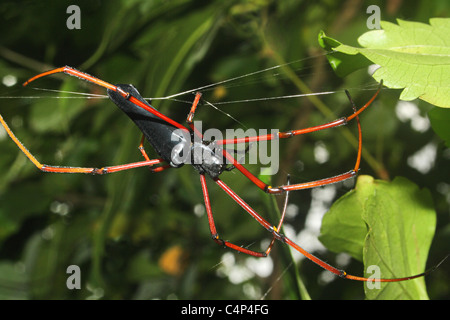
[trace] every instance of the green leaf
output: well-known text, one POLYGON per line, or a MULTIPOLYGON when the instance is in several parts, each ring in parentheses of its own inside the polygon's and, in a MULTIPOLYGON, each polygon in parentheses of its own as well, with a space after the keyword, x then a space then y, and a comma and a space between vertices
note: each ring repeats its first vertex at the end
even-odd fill
POLYGON ((339 52, 331 52, 333 49, 342 45, 339 41, 327 36, 322 30, 319 34, 318 40, 321 47, 330 52, 327 56, 328 61, 335 71, 339 77, 344 77, 353 72, 359 69, 370 66, 373 63, 361 54, 357 54, 353 56, 349 59, 348 54, 339 52), (351 58, 351 62, 349 61, 351 58))
POLYGON ((360 189, 358 193, 356 189, 349 192, 337 200, 326 214, 322 220, 321 233, 319 240, 330 250, 334 252, 345 252, 349 254, 358 261, 363 261, 363 248, 365 239, 367 232, 367 227, 361 217, 361 202, 366 196, 361 192, 365 191, 360 189))
MULTIPOLYGON (((403 88, 400 99, 408 101, 418 98, 440 107, 450 108, 450 19, 440 18, 431 18, 430 25, 421 23, 398 20, 398 25, 384 21, 380 23, 383 30, 373 30, 362 35, 357 41, 364 48, 358 48, 342 44, 333 47, 332 42, 328 38, 327 42, 333 50, 352 56, 361 54, 375 64, 380 66, 372 76, 378 81, 383 80, 385 86, 397 89, 403 88)), ((345 69, 341 64, 351 64, 347 68, 360 59, 353 57, 344 58, 340 56, 341 62, 338 68, 345 69)))
MULTIPOLYGON (((424 272, 428 253, 434 233, 436 222, 436 214, 434 210, 431 195, 427 190, 421 190, 413 183, 402 177, 397 177, 391 182, 376 180, 369 176, 359 176, 355 189, 348 193, 334 204, 323 220, 320 239, 325 246, 334 252, 348 252, 357 259, 363 261, 366 271, 371 265, 379 269, 381 278, 396 278, 414 275, 424 272)), ((376 283, 374 288, 365 285, 366 299, 428 299, 424 279, 420 278, 413 280, 391 283, 376 283)), ((371 277, 372 273, 367 273, 365 277, 371 277)))
POLYGON ((450 147, 450 130, 449 126, 450 120, 450 110, 446 109, 437 108, 433 108, 428 112, 428 116, 430 120, 432 127, 434 131, 445 143, 447 147, 450 147))

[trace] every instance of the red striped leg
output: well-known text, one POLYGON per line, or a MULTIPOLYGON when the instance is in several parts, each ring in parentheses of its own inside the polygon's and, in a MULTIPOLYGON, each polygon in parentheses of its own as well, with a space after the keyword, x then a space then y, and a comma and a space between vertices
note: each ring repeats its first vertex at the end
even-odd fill
POLYGON ((270 134, 258 136, 247 137, 230 139, 216 140, 216 145, 236 144, 263 141, 267 141, 276 139, 289 138, 296 136, 323 130, 325 129, 337 127, 342 125, 346 125, 351 120, 358 117, 363 111, 371 105, 378 95, 381 89, 383 81, 381 81, 378 89, 372 97, 364 106, 357 110, 355 110, 355 106, 347 91, 346 92, 350 100, 354 112, 350 116, 341 118, 322 125, 315 126, 303 129, 293 130, 288 131, 284 132, 279 132, 275 134, 270 134))
POLYGON ((148 166, 152 166, 163 162, 163 159, 156 159, 126 164, 99 168, 89 167, 66 167, 54 166, 40 163, 34 156, 20 141, 14 134, 7 124, 4 120, 0 114, 0 122, 5 129, 7 133, 10 137, 16 144, 19 148, 38 169, 45 172, 58 173, 81 173, 100 174, 104 174, 116 172, 135 168, 140 167, 148 166))
MULTIPOLYGON (((274 238, 290 246, 310 260, 326 270, 342 278, 351 280, 373 282, 371 281, 380 282, 397 282, 409 280, 424 276, 435 270, 447 257, 442 260, 439 264, 428 270, 422 273, 410 276, 397 278, 369 278, 351 275, 345 271, 332 266, 304 249, 287 237, 279 232, 276 228, 272 226, 264 219, 221 180, 217 179, 215 182, 236 202, 267 230, 273 234, 274 238)), ((215 228, 212 228, 212 232, 215 232, 215 228)), ((246 251, 238 250, 239 251, 247 253, 246 251)), ((208 198, 208 205, 210 208, 209 202, 208 198)))
POLYGON ((379 88, 372 98, 362 107, 358 111, 348 92, 346 92, 351 102, 354 113, 351 115, 325 124, 303 129, 258 136, 220 140, 216 141, 217 145, 244 143, 259 141, 265 141, 277 139, 290 138, 294 136, 314 132, 347 124, 351 120, 356 118, 358 129, 358 148, 357 155, 354 167, 349 171, 335 176, 309 182, 273 187, 263 182, 249 171, 241 164, 224 148, 223 155, 230 163, 250 180, 258 187, 268 193, 273 194, 277 194, 289 191, 299 190, 313 188, 339 182, 346 180, 355 176, 359 170, 362 151, 362 133, 359 118, 359 114, 363 111, 374 101, 381 89, 382 81, 379 88))
POLYGON ((98 85, 110 90, 117 92, 127 99, 131 102, 140 107, 157 116, 161 119, 175 126, 176 127, 187 131, 187 129, 182 125, 161 113, 157 110, 149 107, 149 106, 132 96, 128 93, 124 91, 120 88, 114 85, 97 78, 68 66, 65 66, 48 71, 37 75, 33 77, 26 81, 23 85, 25 86, 39 78, 58 73, 64 73, 87 81, 98 85))
MULTIPOLYGON (((200 174, 201 183, 204 199, 205 206, 206 208, 211 235, 213 240, 218 244, 249 255, 257 257, 266 257, 270 252, 272 248, 274 241, 275 237, 264 252, 250 250, 241 246, 238 246, 228 241, 226 241, 220 238, 216 228, 214 220, 209 196, 206 181, 205 174, 200 174)), ((282 217, 279 224, 277 228, 280 228, 284 218, 284 211, 282 217)), ((277 227, 271 227, 276 233, 277 227)))
POLYGON ((195 96, 194 101, 192 105, 189 113, 187 117, 186 121, 194 133, 201 139, 202 139, 202 133, 195 127, 193 123, 193 119, 195 115, 196 109, 202 95, 200 92, 197 92, 195 96))
MULTIPOLYGON (((143 134, 138 148, 141 153, 146 160, 147 161, 152 161, 147 154, 143 145, 145 140, 145 136, 143 134)), ((150 170, 153 172, 160 172, 166 169, 171 168, 171 166, 167 164, 152 168, 154 167, 150 167, 150 170)))

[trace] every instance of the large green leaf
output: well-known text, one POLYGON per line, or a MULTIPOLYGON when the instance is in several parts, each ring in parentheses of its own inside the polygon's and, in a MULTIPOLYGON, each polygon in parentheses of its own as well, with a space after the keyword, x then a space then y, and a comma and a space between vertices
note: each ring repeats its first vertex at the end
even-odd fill
POLYGON ((322 33, 318 36, 321 44, 327 51, 331 49, 339 53, 338 58, 340 63, 332 62, 332 67, 338 66, 340 70, 345 70, 349 71, 356 66, 364 66, 359 56, 355 59, 354 55, 360 54, 375 64, 380 66, 372 76, 378 81, 383 80, 385 86, 398 89, 403 88, 400 99, 408 101, 418 98, 440 107, 450 108, 450 19, 440 18, 432 18, 429 25, 421 23, 398 20, 398 25, 383 20, 380 24, 383 30, 375 30, 367 32, 358 38, 358 42, 364 48, 359 48, 341 44, 336 40, 333 46, 333 40, 322 33), (342 54, 350 55, 347 59, 342 54), (348 65, 345 69, 342 64, 348 65))
MULTIPOLYGON (((427 190, 420 190, 416 185, 404 178, 399 177, 390 182, 375 180, 369 176, 359 176, 356 188, 348 193, 334 204, 323 220, 320 239, 325 246, 334 252, 347 252, 357 259, 363 261, 367 277, 374 276, 368 268, 374 266, 379 270, 381 278, 395 278, 413 275, 424 272, 428 253, 434 233, 436 221, 436 216, 430 194, 427 190)), ((403 282, 387 283, 378 283, 373 286, 369 284, 365 286, 366 299, 424 299, 428 298, 423 278, 403 282)))

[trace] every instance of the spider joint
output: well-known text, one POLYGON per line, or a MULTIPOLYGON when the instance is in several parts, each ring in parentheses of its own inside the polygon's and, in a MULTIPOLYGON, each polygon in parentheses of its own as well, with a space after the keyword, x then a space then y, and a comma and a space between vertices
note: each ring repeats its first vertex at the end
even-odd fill
POLYGON ((91 174, 95 174, 93 175, 97 174, 102 175, 108 173, 108 169, 106 168, 93 168, 91 172, 91 174))
POLYGON ((131 96, 131 94, 118 87, 117 88, 117 92, 122 95, 122 96, 125 100, 129 100, 131 96))
POLYGON ((214 233, 216 234, 212 234, 211 236, 213 240, 219 240, 219 236, 218 233, 214 233))
POLYGON ((276 238, 280 241, 284 243, 286 242, 286 237, 282 234, 281 234, 276 226, 272 226, 267 229, 274 235, 275 239, 276 238))
POLYGON ((339 270, 340 274, 338 276, 342 278, 346 278, 347 277, 347 273, 343 270, 339 270))

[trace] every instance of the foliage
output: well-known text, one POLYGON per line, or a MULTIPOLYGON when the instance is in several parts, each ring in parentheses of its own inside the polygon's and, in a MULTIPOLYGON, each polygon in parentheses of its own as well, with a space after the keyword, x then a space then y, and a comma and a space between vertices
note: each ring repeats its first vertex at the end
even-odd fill
POLYGON ((450 131, 447 124, 450 122, 450 114, 449 110, 437 108, 433 108, 428 111, 428 118, 430 119, 431 125, 433 129, 436 133, 445 143, 447 147, 450 147, 450 131))
MULTIPOLYGON (((361 175, 354 189, 336 201, 324 217, 322 227, 320 240, 331 250, 338 252, 348 251, 354 258, 364 262, 365 270, 369 270, 371 266, 379 266, 381 278, 391 278, 417 274, 424 272, 429 249, 433 238, 436 224, 436 214, 434 210, 431 196, 428 190, 419 190, 417 186, 406 179, 399 177, 390 182, 374 180, 372 177, 361 175)), ((402 283, 388 284, 383 283, 376 289, 365 286, 366 297, 370 299, 428 299, 423 277, 415 280, 402 283)), ((366 276, 371 277, 371 273, 367 271, 366 276)))
MULTIPOLYGON (((361 0, 355 8, 327 0, 314 2, 259 0, 235 1, 145 0, 78 1, 82 18, 80 30, 68 30, 66 25, 68 1, 1 1, 0 6, 0 79, 0 112, 19 138, 41 162, 55 165, 102 166, 143 160, 138 150, 140 132, 108 99, 82 97, 67 92, 105 94, 97 87, 67 76, 42 79, 32 87, 61 90, 65 93, 22 88, 21 82, 41 71, 68 64, 112 83, 131 83, 160 110, 180 122, 184 121, 193 97, 192 93, 172 99, 156 99, 279 65, 283 66, 202 90, 204 98, 217 106, 219 111, 202 104, 195 117, 211 128, 243 128, 229 114, 247 128, 275 128, 286 130, 320 124, 350 114, 351 108, 343 90, 348 88, 358 106, 364 104, 373 94, 374 83, 364 69, 340 79, 333 73, 316 41, 321 29, 332 37, 354 46, 355 35, 366 32, 365 4, 361 0), (329 95, 227 104, 221 102, 332 91, 329 95), (13 86, 7 85, 6 76, 14 76, 18 82, 13 86)), ((15 299, 245 299, 249 298, 294 299, 305 297, 304 288, 312 299, 360 299, 365 297, 364 284, 340 279, 324 280, 322 269, 309 261, 301 260, 280 243, 276 243, 268 261, 274 265, 270 275, 259 273, 253 267, 255 260, 223 249, 210 240, 208 223, 202 208, 202 193, 196 172, 188 167, 154 174, 143 168, 102 176, 45 174, 36 169, 0 130, 0 298, 15 299), (66 286, 69 265, 79 265, 82 273, 82 290, 68 290, 66 286)), ((430 128, 416 130, 413 121, 426 117, 432 106, 423 101, 416 101, 416 120, 397 117, 399 90, 383 90, 372 106, 361 115, 364 148, 361 173, 386 181, 401 176, 430 191, 437 218, 436 233, 426 265, 431 266, 447 254, 449 240, 449 150, 430 128), (410 164, 416 153, 430 145, 436 150, 428 171, 420 171, 410 164)), ((280 142, 281 167, 278 175, 271 177, 274 185, 284 183, 289 172, 292 181, 308 181, 344 172, 352 168, 356 154, 355 123, 350 125, 280 142), (315 156, 318 146, 324 146, 330 157, 320 162, 315 156)), ((218 232, 225 238, 256 250, 263 249, 271 237, 218 187, 208 183, 218 232)), ((394 9, 379 2, 383 19, 391 22, 398 18, 426 23, 430 18, 448 15, 448 1, 423 1, 415 0, 394 9)), ((268 220, 278 221, 268 197, 235 171, 223 174, 223 180, 268 220)), ((314 208, 315 191, 290 193, 290 203, 295 210, 286 220, 285 234, 297 236, 309 226, 305 215, 314 208)), ((424 279, 430 299, 449 299, 448 263, 424 279)), ((340 256, 324 249, 313 252, 331 264, 344 267, 349 273, 362 275, 365 267, 355 259, 343 264, 340 256)), ((335 186, 334 200, 348 191, 353 185, 341 184, 335 186)), ((250 165, 249 170, 259 173, 259 165, 250 165)), ((299 244, 308 247, 308 241, 299 244)))
MULTIPOLYGON (((339 43, 334 40, 332 49, 347 55, 354 55, 359 53, 379 67, 372 76, 378 81, 383 80, 384 85, 390 88, 405 88, 400 95, 400 99, 408 101, 413 100, 419 97, 425 101, 441 107, 450 107, 450 36, 448 32, 450 25, 450 19, 435 18, 430 20, 430 25, 421 23, 398 20, 398 25, 387 22, 381 21, 382 30, 375 30, 367 32, 358 38, 358 42, 365 48, 357 48, 339 43)), ((353 58, 333 63, 337 69, 345 69, 354 68, 353 58), (348 64, 344 68, 342 64, 348 64)), ((325 41, 330 42, 330 38, 325 41)))
MULTIPOLYGON (((448 32, 450 25, 450 19, 438 18, 431 18, 430 25, 416 22, 409 22, 398 19, 398 25, 385 21, 381 21, 382 30, 375 30, 367 32, 358 38, 358 42, 364 48, 358 48, 342 44, 338 41, 326 36, 322 31, 319 36, 319 42, 325 49, 334 51, 328 57, 331 64, 339 76, 344 76, 358 69, 374 64, 379 65, 372 76, 378 81, 383 80, 383 84, 390 88, 404 88, 400 96, 401 100, 409 101, 418 98, 440 107, 446 108, 450 107, 450 40, 448 32)), ((450 111, 446 110, 430 110, 430 114, 435 116, 429 116, 433 128, 438 128, 436 132, 443 140, 448 141, 450 129, 434 122, 443 122, 449 117, 450 111)))

